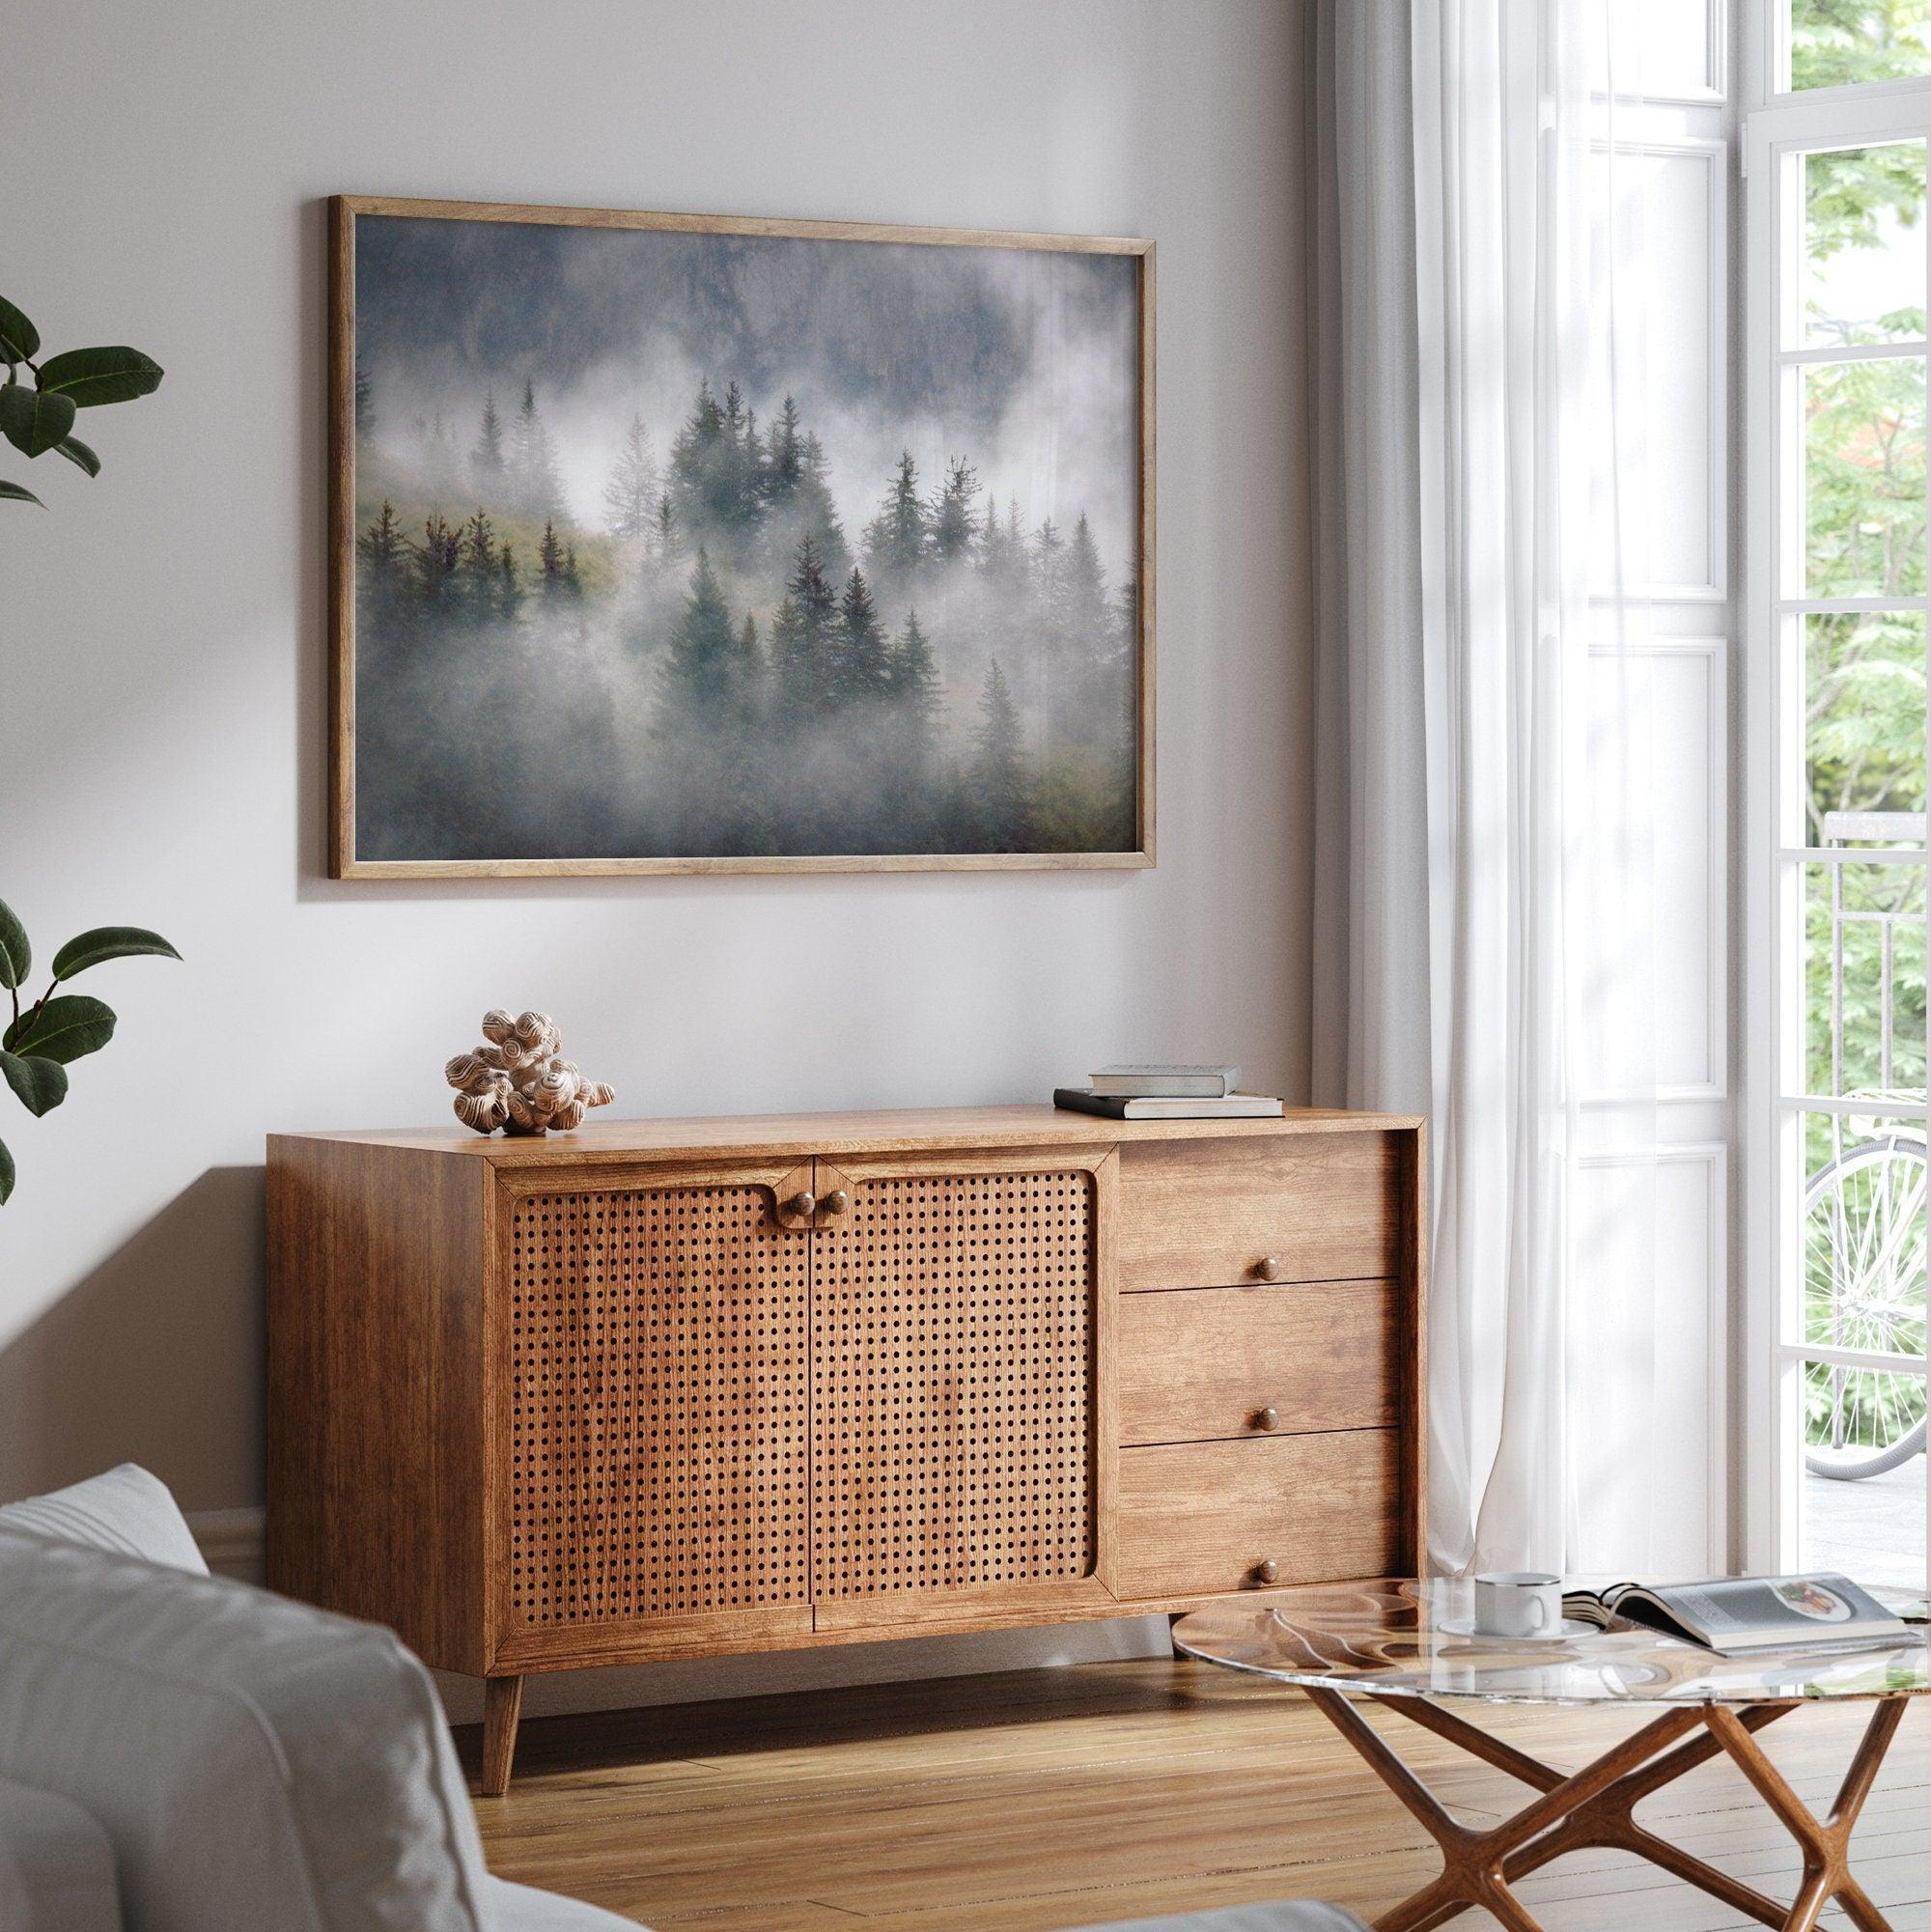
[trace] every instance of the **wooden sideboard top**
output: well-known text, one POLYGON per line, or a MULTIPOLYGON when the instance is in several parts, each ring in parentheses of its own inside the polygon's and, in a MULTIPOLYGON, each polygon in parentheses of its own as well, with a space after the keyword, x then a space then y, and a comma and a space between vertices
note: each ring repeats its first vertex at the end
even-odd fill
POLYGON ((482 1160, 503 1167, 610 1162, 664 1156, 767 1158, 859 1151, 897 1152, 1033 1145, 1074 1147, 1194 1138, 1267 1137, 1314 1133, 1413 1131, 1423 1125, 1419 1117, 1321 1108, 1292 1108, 1280 1119, 1124 1121, 1061 1110, 1045 1104, 986 1106, 607 1121, 597 1117, 571 1133, 548 1136, 483 1136, 459 1128, 277 1134, 268 1138, 399 1148, 482 1160))

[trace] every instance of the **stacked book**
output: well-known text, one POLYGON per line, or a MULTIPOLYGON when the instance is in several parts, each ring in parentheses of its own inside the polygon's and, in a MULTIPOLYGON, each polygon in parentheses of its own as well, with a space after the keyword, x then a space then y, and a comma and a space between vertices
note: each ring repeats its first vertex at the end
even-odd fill
POLYGON ((1113 1065, 1093 1072, 1088 1087, 1055 1089, 1055 1106, 1117 1119, 1139 1120, 1280 1117, 1284 1110, 1280 1099, 1237 1091, 1238 1069, 1230 1066, 1158 1065, 1113 1065))

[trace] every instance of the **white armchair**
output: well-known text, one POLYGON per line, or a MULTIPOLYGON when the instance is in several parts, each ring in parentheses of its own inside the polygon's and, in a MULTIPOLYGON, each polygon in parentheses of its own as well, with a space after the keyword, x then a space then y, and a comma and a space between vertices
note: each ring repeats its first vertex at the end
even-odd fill
MULTIPOLYGON (((210 1575, 165 1485, 126 1465, 70 1490, 0 1508, 0 1924, 10 1932, 639 1932, 602 1909, 498 1880, 487 1874, 465 1785, 427 1670, 390 1633, 210 1575)), ((1346 1932, 1358 1922, 1328 1906, 1275 1904, 1109 1928, 1107 1932, 1346 1932)))

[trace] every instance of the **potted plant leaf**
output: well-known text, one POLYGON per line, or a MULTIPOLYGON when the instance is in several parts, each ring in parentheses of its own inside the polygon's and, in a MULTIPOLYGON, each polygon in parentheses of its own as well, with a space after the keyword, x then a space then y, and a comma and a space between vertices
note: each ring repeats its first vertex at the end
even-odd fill
MULTIPOLYGON (((117 1023, 113 1011, 100 999, 59 990, 78 974, 108 960, 141 954, 180 958, 172 945, 155 933, 136 927, 100 927, 82 933, 55 953, 46 991, 23 1007, 22 996, 33 961, 28 937, 18 917, 0 900, 0 987, 11 1003, 11 1016, 0 1037, 0 1078, 31 1113, 43 1116, 67 1097, 70 1064, 108 1044, 117 1023)), ((0 387, 0 434, 29 460, 54 450, 91 477, 99 474, 100 461, 71 431, 79 409, 136 399, 156 389, 163 376, 159 364, 126 346, 76 349, 42 358, 40 332, 15 305, 0 296, 0 357, 6 362, 7 379, 0 387)), ((0 1205, 10 1197, 16 1180, 14 1160, 0 1140, 0 1205)), ((0 476, 0 499, 41 504, 32 490, 0 476)))
MULTIPOLYGON (((0 353, 7 365, 7 380, 0 387, 0 434, 30 460, 54 450, 92 477, 98 474, 101 462, 90 446, 71 434, 79 409, 132 400, 153 392, 162 380, 162 368, 144 352, 123 346, 72 349, 37 361, 42 345, 37 328, 15 305, 0 296, 0 353), (23 368, 33 378, 31 385, 20 380, 23 368)), ((0 477, 0 499, 40 504, 41 499, 21 485, 0 477)))

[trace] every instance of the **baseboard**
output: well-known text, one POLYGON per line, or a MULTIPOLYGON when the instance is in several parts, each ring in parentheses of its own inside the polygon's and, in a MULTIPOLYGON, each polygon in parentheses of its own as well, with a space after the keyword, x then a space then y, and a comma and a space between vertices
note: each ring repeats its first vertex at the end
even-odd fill
MULTIPOLYGON (((953 1676, 1171 1654, 1164 1617, 1135 1617, 949 1637, 907 1638, 813 1649, 541 1674, 530 1678, 523 1711, 531 1717, 603 1709, 620 1709, 930 1677, 953 1676)), ((265 1573, 265 1508, 254 1506, 190 1512, 188 1525, 212 1572, 260 1584, 265 1573)), ((481 1721, 481 1681, 435 1672, 435 1683, 453 1723, 481 1721)))

